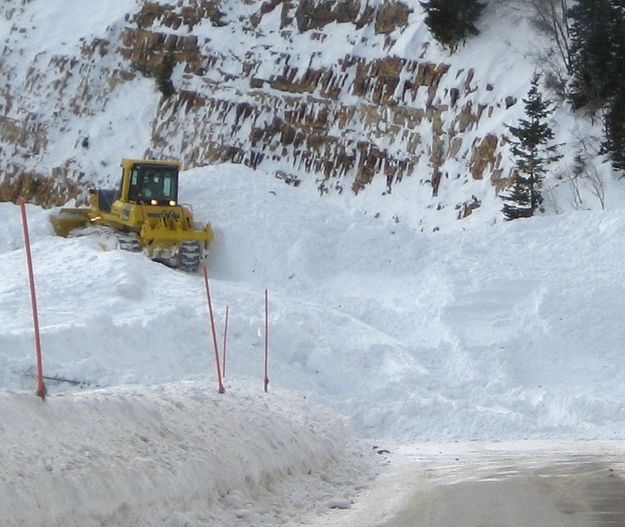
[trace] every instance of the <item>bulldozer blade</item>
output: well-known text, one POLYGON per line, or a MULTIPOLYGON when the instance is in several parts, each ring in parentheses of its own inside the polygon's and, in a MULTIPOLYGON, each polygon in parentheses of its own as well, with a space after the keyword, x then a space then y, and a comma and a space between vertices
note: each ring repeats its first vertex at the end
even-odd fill
POLYGON ((89 224, 88 213, 91 211, 88 209, 63 209, 58 213, 54 214, 49 217, 56 234, 63 237, 67 237, 72 230, 85 227, 89 224))

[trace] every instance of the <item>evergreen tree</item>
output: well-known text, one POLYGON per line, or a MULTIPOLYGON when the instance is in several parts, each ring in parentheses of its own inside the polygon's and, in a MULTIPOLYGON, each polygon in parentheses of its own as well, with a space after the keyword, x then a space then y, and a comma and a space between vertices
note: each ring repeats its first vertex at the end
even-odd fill
POLYGON ((615 69, 616 43, 614 32, 616 28, 615 22, 620 16, 620 12, 616 10, 612 0, 580 0, 568 11, 571 19, 571 69, 573 76, 570 94, 571 101, 574 108, 589 107, 592 111, 600 108, 610 96, 614 89, 618 73, 615 69))
POLYGON ((625 171, 625 87, 623 87, 611 98, 604 115, 604 125, 605 139, 602 145, 602 153, 608 153, 614 170, 625 171))
POLYGON ((571 46, 572 56, 571 67, 573 78, 571 85, 570 98, 574 108, 587 108, 592 112, 602 110, 605 138, 602 152, 609 154, 613 167, 617 170, 625 170, 625 110, 623 106, 625 102, 625 0, 579 0, 569 12, 571 20, 571 46))
POLYGON ((611 26, 612 54, 610 60, 610 77, 612 81, 610 88, 610 92, 603 116, 604 120, 605 140, 603 144, 603 151, 609 154, 614 169, 621 171, 625 170, 625 17, 624 8, 615 6, 613 11, 614 17, 611 26))
POLYGON ((513 182, 508 194, 501 196, 504 201, 508 201, 508 203, 504 203, 502 210, 506 220, 509 220, 533 216, 533 210, 530 204, 532 200, 528 178, 524 177, 517 173, 513 178, 513 182))
POLYGON ((539 90, 539 83, 540 77, 537 73, 532 79, 527 98, 523 99, 526 119, 520 119, 517 126, 507 126, 515 139, 511 141, 512 147, 511 151, 516 160, 516 167, 517 171, 511 188, 508 194, 501 196, 504 201, 503 212, 507 220, 532 216, 542 202, 542 183, 549 164, 563 157, 557 154, 558 145, 550 144, 554 135, 546 120, 554 112, 550 101, 544 100, 539 90))
POLYGON ((471 35, 480 34, 475 25, 486 5, 478 0, 430 0, 421 4, 426 12, 425 22, 433 36, 444 46, 452 50, 456 48, 458 43, 471 35))

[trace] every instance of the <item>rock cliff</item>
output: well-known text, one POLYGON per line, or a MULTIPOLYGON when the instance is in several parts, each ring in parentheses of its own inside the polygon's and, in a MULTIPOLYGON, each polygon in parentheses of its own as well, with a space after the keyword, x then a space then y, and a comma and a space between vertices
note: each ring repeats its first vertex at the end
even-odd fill
POLYGON ((37 15, 42 3, 35 0, 0 7, 0 16, 10 31, 3 45, 0 72, 0 200, 14 200, 19 194, 47 206, 62 204, 71 198, 83 199, 87 185, 115 181, 115 162, 121 157, 175 157, 189 167, 230 161, 269 171, 291 185, 313 180, 321 193, 364 191, 374 183, 377 191, 393 193, 399 184, 409 181, 418 199, 415 208, 445 210, 461 219, 470 214, 508 178, 511 166, 506 153, 504 124, 519 116, 518 98, 526 91, 526 78, 513 93, 496 85, 501 72, 467 62, 468 50, 450 56, 430 40, 418 2, 379 0, 266 0, 198 0, 118 2, 118 13, 99 15, 106 24, 90 32, 67 34, 39 50, 27 44, 32 35, 50 31, 50 22, 37 15))

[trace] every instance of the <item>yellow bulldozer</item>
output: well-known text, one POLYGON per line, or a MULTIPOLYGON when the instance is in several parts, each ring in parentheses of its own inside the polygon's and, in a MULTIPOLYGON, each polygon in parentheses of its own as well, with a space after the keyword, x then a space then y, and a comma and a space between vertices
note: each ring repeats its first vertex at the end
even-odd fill
POLYGON ((136 252, 144 252, 154 260, 187 272, 195 272, 204 258, 213 235, 210 224, 200 225, 194 223, 191 209, 178 203, 178 190, 180 163, 173 161, 123 159, 121 180, 118 188, 109 190, 91 189, 90 208, 64 208, 50 217, 56 234, 65 237, 89 226, 107 229, 114 232, 120 249, 136 252))

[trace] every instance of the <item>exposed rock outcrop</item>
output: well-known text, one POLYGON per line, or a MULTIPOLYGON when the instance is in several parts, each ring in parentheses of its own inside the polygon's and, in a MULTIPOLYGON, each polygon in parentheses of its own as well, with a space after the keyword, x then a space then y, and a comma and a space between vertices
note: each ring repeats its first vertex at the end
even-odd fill
MULTIPOLYGON (((145 1, 123 21, 109 28, 107 38, 83 40, 80 55, 40 57, 24 78, 30 98, 9 88, 0 88, 0 143, 4 156, 0 199, 13 199, 21 192, 48 206, 79 195, 85 183, 94 177, 82 166, 78 133, 74 143, 79 152, 69 152, 61 163, 47 159, 51 134, 56 138, 72 118, 83 119, 102 111, 122 88, 126 94, 139 79, 157 77, 167 57, 174 64, 172 95, 161 99, 150 122, 151 140, 143 154, 147 157, 175 157, 188 167, 227 161, 265 169, 274 167, 280 178, 292 182, 314 177, 321 193, 349 189, 358 193, 379 177, 389 192, 395 184, 412 177, 425 187, 439 208, 447 185, 479 182, 486 193, 491 185, 506 179, 501 140, 496 129, 502 120, 492 117, 514 107, 515 98, 505 93, 486 99, 475 94, 497 91, 491 83, 482 85, 470 65, 455 66, 451 60, 433 62, 427 59, 428 42, 422 42, 409 59, 391 51, 414 15, 413 6, 400 1, 346 0, 271 0, 234 4, 225 0, 183 0, 170 4, 145 1), (27 105, 36 97, 49 97, 50 115, 25 112, 27 105), (333 40, 332 27, 348 28, 344 53, 333 40), (224 38, 248 42, 249 48, 225 45, 224 38), (490 119, 494 129, 484 134, 479 132, 490 119), (354 50, 369 47, 380 51, 363 54, 354 50), (306 52, 294 42, 310 42, 306 52), (326 44, 333 53, 324 54, 326 44), (276 38, 285 46, 275 46, 276 38)), ((449 203, 463 218, 480 206, 474 184, 462 204, 449 203)), ((3 84, 8 87, 12 72, 0 65, 3 84)), ((16 18, 18 12, 4 9, 4 16, 16 18)))

